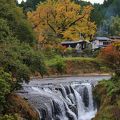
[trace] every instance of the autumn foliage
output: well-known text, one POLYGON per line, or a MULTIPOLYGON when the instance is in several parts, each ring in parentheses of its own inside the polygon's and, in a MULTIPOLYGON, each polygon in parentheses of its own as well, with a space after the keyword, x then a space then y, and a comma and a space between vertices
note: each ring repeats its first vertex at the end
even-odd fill
POLYGON ((36 11, 30 12, 28 12, 28 19, 32 24, 35 31, 37 35, 37 39, 38 39, 40 43, 58 43, 62 40, 64 39, 75 40, 79 40, 80 38, 80 34, 82 35, 84 39, 88 39, 92 38, 95 33, 96 29, 96 27, 95 23, 90 21, 90 15, 91 11, 93 8, 92 6, 88 6, 82 7, 79 5, 75 3, 70 0, 48 0, 38 5, 36 11))
POLYGON ((117 43, 114 43, 103 49, 101 51, 99 55, 99 56, 106 65, 113 70, 116 74, 116 75, 120 76, 120 42, 115 42, 117 43))

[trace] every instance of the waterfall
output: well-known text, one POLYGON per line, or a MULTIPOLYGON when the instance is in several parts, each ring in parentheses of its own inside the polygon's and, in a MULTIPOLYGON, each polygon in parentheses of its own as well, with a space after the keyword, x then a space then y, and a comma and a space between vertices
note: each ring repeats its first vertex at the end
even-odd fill
POLYGON ((53 84, 44 84, 46 85, 39 84, 27 86, 23 86, 23 88, 26 94, 22 95, 25 97, 29 100, 30 103, 34 105, 39 112, 40 114, 40 120, 90 120, 95 116, 96 112, 96 107, 95 109, 93 102, 94 104, 92 93, 92 86, 90 83, 72 82, 72 83, 67 82, 64 84, 65 83, 53 84))

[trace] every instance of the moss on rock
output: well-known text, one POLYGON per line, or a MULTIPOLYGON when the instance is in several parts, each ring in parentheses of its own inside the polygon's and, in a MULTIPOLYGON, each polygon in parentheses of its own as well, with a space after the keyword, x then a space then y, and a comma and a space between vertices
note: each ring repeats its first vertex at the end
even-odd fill
POLYGON ((82 74, 97 73, 109 73, 110 71, 110 70, 100 63, 100 61, 94 58, 74 57, 63 58, 59 57, 60 58, 49 60, 50 61, 46 61, 46 63, 48 67, 48 71, 49 75, 59 74, 60 73, 68 75, 75 75, 82 74))
MULTIPOLYGON (((96 100, 98 107, 98 112, 96 116, 93 120, 119 120, 120 118, 120 93, 118 91, 120 90, 116 89, 118 87, 112 87, 115 86, 111 84, 114 84, 113 81, 104 81, 100 83, 94 88, 93 92, 94 96, 95 101, 96 100), (112 92, 113 91, 115 92, 112 92)), ((116 82, 115 84, 117 84, 116 82)))
POLYGON ((7 103, 8 103, 6 106, 5 112, 6 114, 10 114, 13 115, 17 113, 20 117, 26 120, 39 120, 39 115, 37 111, 25 100, 18 95, 16 94, 10 94, 7 99, 7 103))

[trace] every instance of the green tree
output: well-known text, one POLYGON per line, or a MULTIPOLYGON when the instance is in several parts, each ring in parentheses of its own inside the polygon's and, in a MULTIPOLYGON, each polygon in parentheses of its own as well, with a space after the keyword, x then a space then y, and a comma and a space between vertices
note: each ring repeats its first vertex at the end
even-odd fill
POLYGON ((110 23, 108 27, 109 31, 109 34, 114 36, 115 35, 119 36, 120 34, 120 17, 116 16, 117 17, 112 17, 110 23))
POLYGON ((20 86, 18 85, 24 81, 28 82, 30 78, 30 75, 36 72, 39 72, 43 77, 43 75, 46 71, 44 60, 40 52, 35 50, 28 45, 30 44, 21 44, 19 41, 15 40, 14 41, 8 42, 1 44, 0 49, 0 65, 3 67, 6 72, 11 72, 12 76, 15 80, 13 87, 13 91, 15 88, 20 86))
POLYGON ((35 36, 31 26, 29 23, 30 22, 27 22, 25 15, 23 13, 22 9, 16 6, 16 4, 15 0, 0 0, 0 18, 1 18, 7 21, 7 23, 10 29, 14 36, 15 37, 21 41, 21 42, 25 42, 31 44, 33 44, 35 41, 35 36))
POLYGON ((91 19, 93 22, 94 20, 98 28, 101 24, 101 22, 104 18, 104 13, 105 15, 104 11, 105 12, 103 7, 99 4, 94 4, 93 6, 94 8, 92 12, 91 13, 91 19))
POLYGON ((102 28, 102 30, 100 34, 102 35, 106 35, 109 36, 107 35, 114 36, 119 36, 120 34, 120 17, 118 16, 114 16, 116 17, 112 17, 103 21, 102 28))
POLYGON ((22 1, 20 5, 18 6, 23 7, 25 13, 29 12, 27 11, 32 11, 36 9, 36 6, 40 3, 44 2, 46 0, 26 0, 26 2, 22 1))
POLYGON ((12 39, 12 34, 6 20, 5 20, 1 18, 0 19, 0 42, 4 42, 9 40, 12 39))
POLYGON ((36 72, 39 72, 43 77, 43 75, 46 71, 44 61, 42 56, 40 52, 31 47, 32 41, 34 41, 32 35, 33 33, 32 28, 29 27, 29 24, 25 18, 20 18, 20 17, 24 16, 20 9, 16 7, 14 0, 9 0, 8 3, 4 3, 6 2, 2 0, 0 0, 0 6, 3 5, 1 9, 3 8, 3 11, 0 11, 1 16, 0 17, 0 59, 0 66, 3 67, 4 71, 9 73, 10 72, 12 76, 13 79, 14 77, 14 82, 12 85, 12 90, 17 89, 18 89, 19 85, 24 81, 27 82, 30 80, 30 76, 36 72), (18 15, 17 13, 18 11, 18 15))
MULTIPOLYGON (((41 51, 36 51, 35 46, 33 47, 35 41, 34 34, 30 25, 27 21, 25 16, 20 8, 16 6, 15 1, 13 0, 0 0, 0 68, 0 115, 1 115, 4 110, 6 103, 7 96, 13 91, 20 88, 21 87, 21 83, 25 81, 25 82, 29 82, 30 78, 30 76, 34 75, 35 72, 39 72, 41 75, 42 76, 46 71, 43 57, 40 52, 41 51)), ((9 116, 5 115, 7 116, 0 117, 0 120, 15 120, 13 116, 9 116)))
POLYGON ((11 75, 5 72, 4 71, 1 67, 0 69, 0 114, 2 112, 6 101, 6 95, 10 93, 11 89, 12 81, 11 75))
MULTIPOLYGON (((120 9, 119 4, 120 6, 120 0, 104 0, 104 3, 100 5, 101 4, 95 4, 93 5, 94 9, 92 12, 91 17, 92 21, 95 21, 96 25, 97 23, 98 33, 100 30, 104 32, 109 32, 104 29, 106 29, 106 25, 105 25, 104 21, 108 24, 110 21, 111 23, 111 18, 112 16, 116 17, 114 16, 119 16, 120 18, 120 9)), ((104 35, 104 33, 103 33, 99 35, 104 35)), ((108 35, 108 33, 105 33, 105 35, 108 35)))

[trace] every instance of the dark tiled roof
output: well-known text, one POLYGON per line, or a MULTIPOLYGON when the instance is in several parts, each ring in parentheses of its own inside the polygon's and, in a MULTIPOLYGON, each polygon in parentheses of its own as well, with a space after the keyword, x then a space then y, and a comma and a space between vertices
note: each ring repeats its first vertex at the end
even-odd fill
POLYGON ((100 41, 110 40, 110 38, 106 37, 96 37, 95 40, 102 40, 100 41))
POLYGON ((110 39, 120 39, 120 36, 110 36, 110 39))
POLYGON ((77 41, 66 41, 60 43, 62 44, 71 44, 83 42, 87 42, 84 40, 81 40, 77 41))

